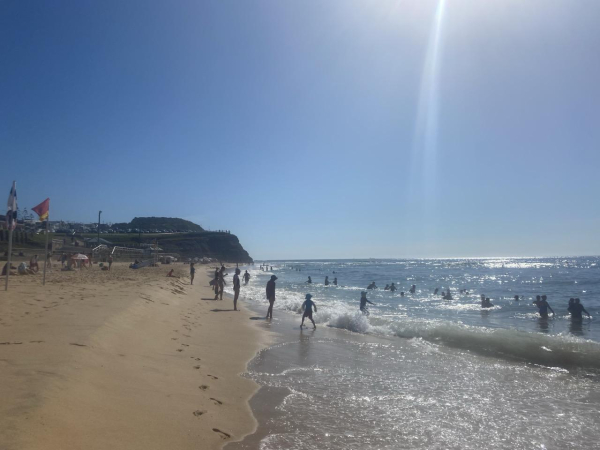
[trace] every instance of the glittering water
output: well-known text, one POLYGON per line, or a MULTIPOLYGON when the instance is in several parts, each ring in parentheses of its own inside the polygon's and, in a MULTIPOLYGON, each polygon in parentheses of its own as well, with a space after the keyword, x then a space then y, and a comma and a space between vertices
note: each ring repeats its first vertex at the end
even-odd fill
POLYGON ((253 267, 251 285, 243 287, 242 296, 256 308, 265 309, 264 286, 271 274, 278 276, 274 330, 281 334, 281 343, 263 351, 250 365, 249 376, 265 387, 255 401, 269 403, 269 392, 283 391, 282 400, 273 404, 273 412, 259 416, 261 437, 257 448, 272 449, 348 448, 352 449, 441 448, 596 448, 600 438, 600 343, 600 330, 595 318, 574 326, 565 311, 569 297, 578 297, 593 316, 600 313, 598 258, 553 259, 418 260, 382 261, 291 261, 272 263, 273 271, 263 272, 253 267), (319 310, 315 317, 319 328, 300 331, 298 309, 306 292, 312 293, 319 310), (395 293, 381 290, 369 291, 369 299, 375 303, 368 317, 357 311, 361 291, 374 280, 380 288, 393 281, 400 289, 395 293), (540 320, 530 300, 538 294, 546 294, 557 315, 556 319, 540 320), (478 302, 481 292, 492 299, 495 307, 483 312, 478 302), (450 288, 454 298, 447 302, 432 293, 437 286, 441 291, 450 288), (324 287, 324 276, 338 277, 339 287, 324 287), (412 283, 417 286, 416 294, 407 294, 412 283), (309 274, 314 282, 311 286, 304 283, 309 274), (524 299, 515 303, 513 295, 519 295, 524 299), (459 294, 460 289, 467 289, 470 294, 459 294))

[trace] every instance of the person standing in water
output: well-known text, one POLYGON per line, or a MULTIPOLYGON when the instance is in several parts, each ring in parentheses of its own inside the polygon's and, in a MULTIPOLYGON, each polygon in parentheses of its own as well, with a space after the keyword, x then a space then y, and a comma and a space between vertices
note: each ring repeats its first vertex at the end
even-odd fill
POLYGON ((245 285, 247 285, 249 281, 250 277, 250 275, 246 269, 244 276, 243 274, 243 276, 245 283, 245 285))
POLYGON ((194 278, 195 274, 195 269, 194 264, 192 261, 190 264, 190 275, 191 283, 189 284, 193 285, 194 278))
POLYGON ((336 287, 338 284, 337 277, 335 277, 333 281, 333 283, 336 287))
POLYGON ((234 300, 233 299, 234 305, 234 311, 238 311, 237 308, 237 302, 239 297, 240 289, 240 280, 239 275, 241 272, 239 268, 235 268, 235 274, 233 278, 234 300))
POLYGON ((533 303, 538 307, 540 316, 542 318, 547 318, 548 316, 548 308, 552 313, 554 317, 555 313, 548 303, 547 301, 547 297, 546 295, 542 295, 540 300, 533 303))
POLYGON ((394 282, 392 282, 389 289, 390 291, 395 292, 397 290, 396 286, 394 282))
POLYGON ((377 289, 377 287, 374 281, 370 284, 369 284, 367 288, 368 290, 377 289))
POLYGON ((330 285, 329 284, 328 276, 325 277, 324 285, 326 286, 330 285))
POLYGON ((272 275, 270 280, 267 282, 266 289, 266 296, 269 302, 269 306, 266 318, 268 319, 272 319, 273 306, 275 299, 275 292, 276 286, 275 281, 278 278, 274 275, 272 275))
POLYGON ((571 320, 582 320, 582 313, 584 313, 590 318, 592 317, 587 310, 580 303, 580 298, 570 298, 568 310, 571 316, 571 320))
POLYGON ((372 305, 376 305, 367 299, 367 294, 365 291, 361 292, 360 307, 360 311, 364 314, 369 316, 369 312, 367 307, 367 303, 371 304, 372 305))
POLYGON ((412 294, 414 294, 416 290, 416 285, 413 284, 410 289, 409 292, 412 294))
POLYGON ((306 283, 311 284, 312 284, 312 280, 310 276, 308 276, 308 279, 306 283))
POLYGON ((304 311, 300 327, 301 329, 304 325, 304 321, 307 316, 312 323, 313 323, 313 326, 316 330, 316 325, 313 319, 312 314, 312 309, 314 306, 314 312, 317 312, 317 308, 315 303, 311 300, 312 296, 311 294, 306 294, 305 301, 302 306, 302 310, 304 311))

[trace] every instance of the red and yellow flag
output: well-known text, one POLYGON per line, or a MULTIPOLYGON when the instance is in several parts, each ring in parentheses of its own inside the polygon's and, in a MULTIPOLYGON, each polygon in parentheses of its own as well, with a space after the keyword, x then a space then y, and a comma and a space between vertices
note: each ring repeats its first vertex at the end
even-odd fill
POLYGON ((38 205, 32 208, 32 210, 38 214, 40 221, 44 221, 48 219, 49 215, 49 203, 50 199, 48 198, 38 205))

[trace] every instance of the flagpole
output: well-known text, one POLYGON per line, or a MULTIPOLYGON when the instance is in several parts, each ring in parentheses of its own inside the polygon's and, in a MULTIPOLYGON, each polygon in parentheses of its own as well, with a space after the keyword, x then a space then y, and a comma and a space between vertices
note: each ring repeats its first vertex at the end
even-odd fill
POLYGON ((43 285, 45 285, 46 273, 46 269, 48 258, 48 250, 49 230, 49 217, 47 217, 46 220, 46 229, 45 250, 45 257, 44 261, 43 278, 43 285))
POLYGON ((9 230, 9 237, 8 252, 7 267, 5 285, 5 291, 9 290, 8 289, 8 284, 9 276, 11 268, 11 261, 12 247, 13 231, 11 227, 9 230))

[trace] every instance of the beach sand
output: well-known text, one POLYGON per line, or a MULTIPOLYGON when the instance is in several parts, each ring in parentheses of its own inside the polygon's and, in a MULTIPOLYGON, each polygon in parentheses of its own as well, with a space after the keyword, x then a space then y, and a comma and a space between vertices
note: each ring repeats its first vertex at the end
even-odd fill
POLYGON ((197 265, 195 285, 189 286, 189 266, 181 264, 132 270, 125 264, 114 264, 111 272, 102 271, 96 265, 90 270, 61 272, 56 268, 49 274, 45 288, 41 283, 41 275, 10 278, 9 292, 0 292, 0 445, 1 450, 54 449, 215 449, 255 431, 256 422, 247 403, 258 387, 255 383, 239 376, 260 347, 267 346, 269 335, 255 325, 243 304, 241 313, 232 311, 232 300, 215 301, 208 285, 210 267, 197 265), (172 267, 180 279, 164 277, 172 267))

